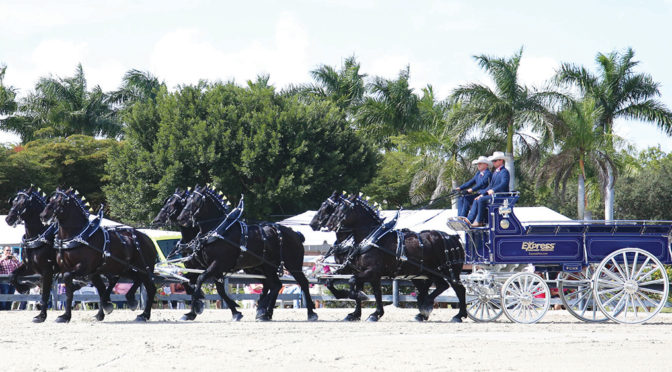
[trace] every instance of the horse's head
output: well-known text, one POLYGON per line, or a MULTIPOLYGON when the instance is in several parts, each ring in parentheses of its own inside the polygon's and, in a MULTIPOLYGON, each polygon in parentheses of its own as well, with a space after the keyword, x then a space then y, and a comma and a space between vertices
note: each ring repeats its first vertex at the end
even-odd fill
POLYGON ((195 226, 204 221, 213 221, 225 217, 229 210, 229 204, 221 193, 217 193, 215 189, 208 186, 200 187, 197 185, 187 198, 183 209, 177 218, 177 223, 184 227, 195 226))
POLYGON ((376 209, 370 205, 366 200, 362 199, 358 195, 354 195, 346 199, 343 199, 340 205, 328 220, 325 226, 331 231, 338 231, 344 227, 349 228, 362 225, 368 226, 383 223, 376 209))
POLYGON ((57 188, 48 201, 46 206, 41 213, 40 217, 45 224, 49 223, 56 218, 59 222, 66 221, 72 221, 71 226, 79 223, 88 223, 89 212, 88 207, 88 203, 85 202, 85 198, 80 195, 77 191, 71 188, 65 189, 57 188))
POLYGON ((20 222, 29 220, 38 217, 46 205, 45 195, 36 187, 31 185, 28 189, 22 190, 17 193, 15 197, 10 200, 11 208, 6 218, 6 223, 11 226, 15 226, 20 222))
POLYGON ((184 208, 186 200, 189 195, 189 190, 181 190, 177 187, 174 193, 165 200, 163 206, 152 223, 152 225, 163 225, 177 222, 177 218, 184 208))
POLYGON ((315 231, 317 231, 325 227, 329 219, 336 210, 341 203, 343 199, 341 195, 336 191, 334 191, 331 196, 326 199, 322 204, 308 225, 315 231))

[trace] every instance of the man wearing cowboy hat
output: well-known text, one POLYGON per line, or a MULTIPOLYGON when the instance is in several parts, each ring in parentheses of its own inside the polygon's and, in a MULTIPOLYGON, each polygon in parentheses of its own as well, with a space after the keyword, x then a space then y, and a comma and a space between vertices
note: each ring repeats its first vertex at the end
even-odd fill
POLYGON ((473 222, 471 227, 479 227, 486 224, 487 216, 487 204, 494 199, 493 195, 496 193, 509 192, 509 185, 510 175, 508 171, 504 166, 505 160, 504 152, 496 151, 488 158, 493 164, 495 170, 488 186, 478 193, 481 194, 476 198, 467 217, 469 221, 473 222))
POLYGON ((471 179, 455 189, 457 191, 466 190, 467 193, 459 197, 457 201, 458 216, 462 217, 466 217, 476 196, 478 196, 474 193, 480 191, 488 185, 492 176, 489 167, 492 166, 492 162, 485 156, 479 156, 479 158, 471 162, 477 165, 478 170, 472 179, 471 179))

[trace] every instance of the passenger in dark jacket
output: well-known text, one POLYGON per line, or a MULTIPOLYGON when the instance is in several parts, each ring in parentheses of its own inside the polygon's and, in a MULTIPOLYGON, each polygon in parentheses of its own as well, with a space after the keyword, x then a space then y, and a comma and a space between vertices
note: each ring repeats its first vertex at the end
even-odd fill
POLYGON ((486 156, 481 156, 472 162, 472 164, 477 164, 478 170, 473 178, 456 188, 456 191, 467 191, 457 199, 457 204, 458 216, 465 217, 467 216, 474 200, 477 196, 476 193, 484 189, 489 185, 492 174, 488 168, 493 165, 486 156))
POLYGON ((509 192, 509 185, 510 175, 508 171, 504 166, 505 160, 504 152, 495 152, 488 159, 493 162, 494 170, 493 175, 489 184, 486 188, 481 191, 479 196, 475 200, 467 218, 471 222, 473 227, 479 227, 485 225, 487 222, 487 206, 493 199, 493 194, 505 192, 509 192))

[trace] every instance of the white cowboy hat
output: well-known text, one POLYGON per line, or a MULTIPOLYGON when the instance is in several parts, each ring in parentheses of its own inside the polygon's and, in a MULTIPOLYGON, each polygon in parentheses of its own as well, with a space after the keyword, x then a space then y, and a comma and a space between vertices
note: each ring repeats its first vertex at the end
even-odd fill
POLYGON ((495 151, 492 156, 488 157, 488 160, 492 161, 499 160, 506 160, 505 154, 503 152, 499 151, 495 151))
POLYGON ((476 164, 483 163, 489 165, 487 166, 492 166, 492 163, 489 159, 488 161, 488 157, 484 156, 479 156, 479 158, 472 161, 472 164, 476 164))

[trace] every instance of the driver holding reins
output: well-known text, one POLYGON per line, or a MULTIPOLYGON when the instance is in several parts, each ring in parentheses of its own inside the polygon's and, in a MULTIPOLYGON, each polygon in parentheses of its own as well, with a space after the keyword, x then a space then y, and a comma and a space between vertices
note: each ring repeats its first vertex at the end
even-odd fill
POLYGON ((495 193, 509 192, 509 184, 510 176, 509 172, 505 167, 505 157, 504 153, 500 151, 496 151, 487 159, 492 162, 495 170, 488 186, 480 192, 480 195, 475 199, 467 218, 472 227, 480 227, 486 225, 487 215, 487 204, 491 202, 494 198, 495 193))

